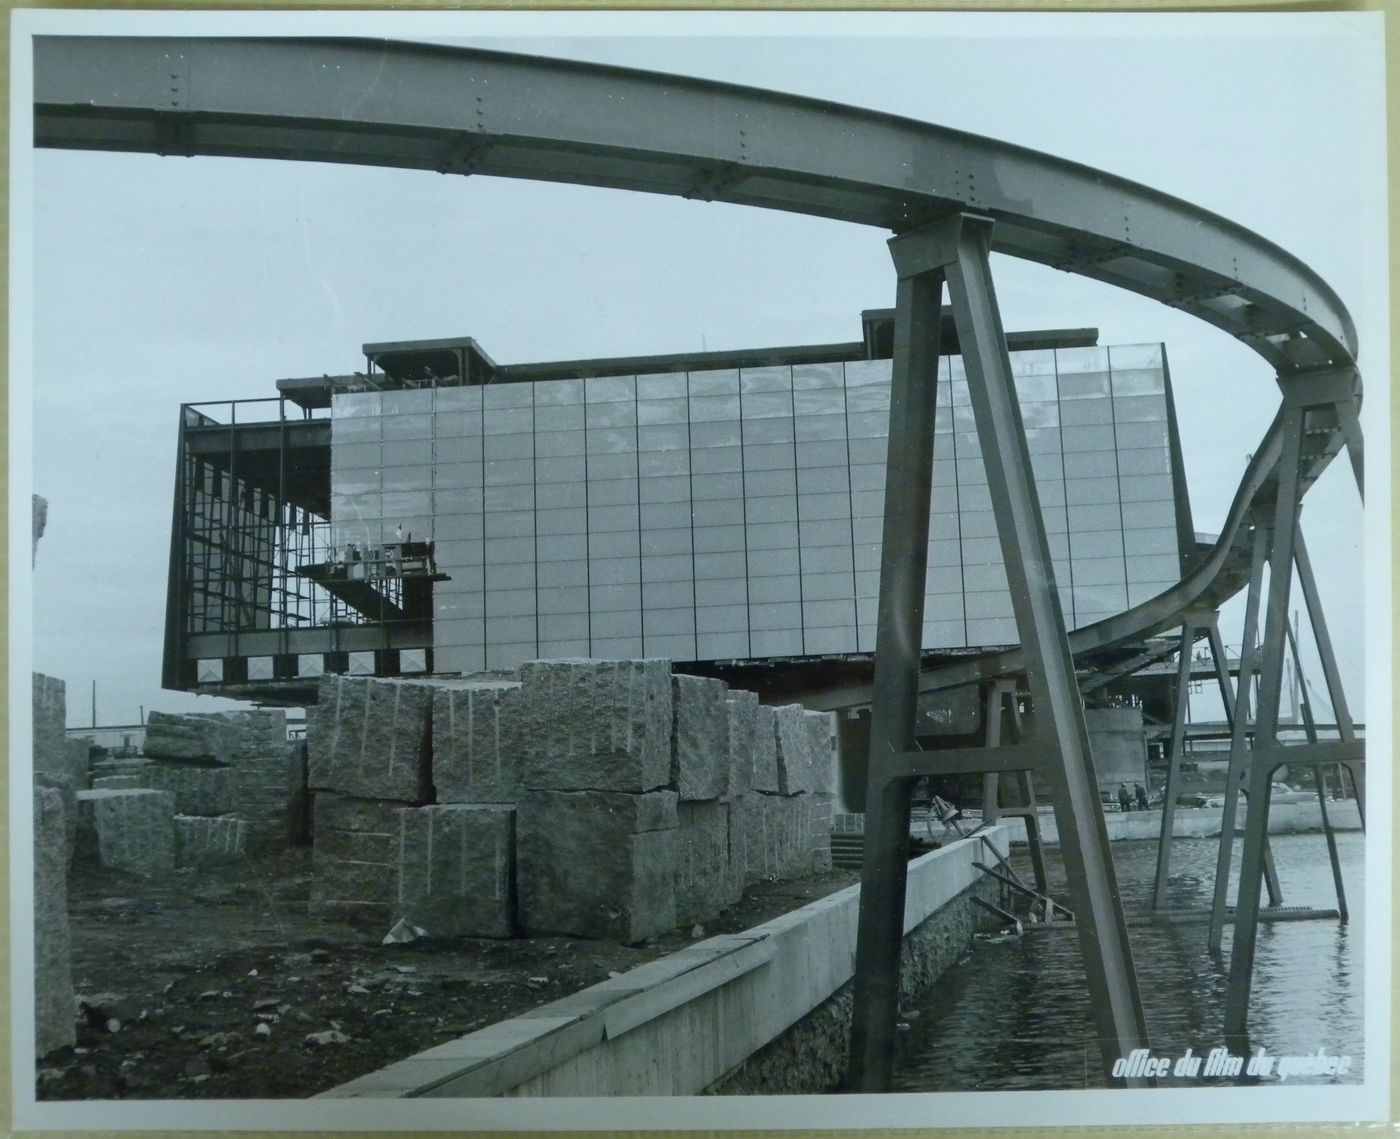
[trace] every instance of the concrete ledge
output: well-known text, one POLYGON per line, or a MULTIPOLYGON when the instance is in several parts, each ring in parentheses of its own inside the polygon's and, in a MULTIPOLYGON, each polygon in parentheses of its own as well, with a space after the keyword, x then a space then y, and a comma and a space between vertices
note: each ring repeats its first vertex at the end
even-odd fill
MULTIPOLYGON (((474 1032, 322 1093, 316 1098, 376 1098, 516 1096, 697 1095, 834 994, 853 974, 860 887, 853 886, 742 933, 711 938, 520 1016, 474 1032)), ((1010 836, 1007 827, 996 827, 918 858, 909 865, 905 928, 908 933, 979 880, 973 862, 984 858, 983 835, 1005 854, 1010 836)))

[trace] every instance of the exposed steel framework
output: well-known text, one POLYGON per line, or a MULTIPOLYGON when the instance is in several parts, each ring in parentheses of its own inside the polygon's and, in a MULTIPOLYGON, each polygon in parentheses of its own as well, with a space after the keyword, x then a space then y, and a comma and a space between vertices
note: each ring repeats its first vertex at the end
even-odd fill
MULTIPOLYGON (((1356 334, 1341 301, 1304 263, 1242 227, 1154 190, 1060 159, 938 126, 810 99, 620 68, 434 46, 352 40, 39 37, 35 39, 35 142, 42 147, 317 160, 578 183, 771 208, 860 223, 891 231, 899 291, 876 683, 827 694, 825 707, 872 706, 872 747, 852 1063, 857 1088, 888 1088, 911 780, 926 773, 1034 771, 1055 785, 1058 819, 1106 1068, 1146 1038, 1071 660, 1185 625, 1188 645, 1205 612, 1250 583, 1256 549, 1271 569, 1265 598, 1254 575, 1254 604, 1265 603, 1261 697, 1250 746, 1232 762, 1231 798, 1251 790, 1225 1027, 1236 1045, 1245 1030, 1272 772, 1281 764, 1362 763, 1330 660, 1324 662, 1343 738, 1284 748, 1276 740, 1279 692, 1300 498, 1343 445, 1362 484, 1356 334), (1117 285, 1204 319, 1254 349, 1276 370, 1284 403, 1239 486, 1220 537, 1176 587, 1115 617, 1066 634, 1056 598, 987 262, 990 252, 1005 253, 1117 285), (920 671, 919 628, 925 533, 941 291, 946 282, 953 302, 1024 645, 931 674, 920 671), (918 691, 1026 673, 1035 704, 1015 742, 930 754, 914 748, 913 713, 918 691)), ((1302 581, 1315 630, 1324 630, 1308 572, 1302 581)))

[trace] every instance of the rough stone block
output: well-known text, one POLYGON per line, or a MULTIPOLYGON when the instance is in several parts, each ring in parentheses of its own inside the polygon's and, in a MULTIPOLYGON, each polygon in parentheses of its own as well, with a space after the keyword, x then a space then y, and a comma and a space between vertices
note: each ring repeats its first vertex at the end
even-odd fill
POLYGON ((515 809, 509 806, 481 804, 451 804, 399 810, 398 871, 395 919, 402 918, 436 936, 510 937, 515 929, 515 809))
POLYGON ((91 741, 86 737, 72 738, 67 741, 67 770, 73 775, 76 790, 90 788, 91 741))
POLYGON ((65 866, 71 863, 75 847, 78 816, 76 788, 72 777, 66 773, 56 772, 34 771, 34 779, 36 787, 47 788, 57 792, 62 803, 65 835, 65 866))
POLYGON ((432 699, 432 776, 438 803, 515 803, 521 791, 522 756, 526 747, 525 700, 521 683, 506 681, 473 681, 435 684, 432 699))
POLYGON ((182 867, 200 864, 207 861, 218 861, 241 857, 245 852, 246 822, 236 816, 228 815, 217 817, 178 814, 174 817, 177 865, 182 867))
POLYGON ((640 793, 668 785, 671 776, 672 692, 669 660, 570 660, 526 662, 520 670, 528 710, 525 785, 531 789, 598 790, 640 793))
POLYGON ((728 726, 729 748, 728 781, 723 797, 731 800, 748 793, 753 785, 754 767, 755 733, 757 721, 758 699, 756 693, 740 690, 731 690, 725 702, 728 726))
POLYGON ((132 774, 122 774, 120 775, 104 775, 93 779, 91 789, 112 790, 134 789, 146 786, 143 776, 132 774))
POLYGON ((810 773, 810 791, 817 794, 830 794, 835 790, 838 761, 836 716, 833 712, 805 711, 804 718, 809 737, 810 773))
POLYGON ((675 889, 677 922, 683 925, 708 921, 737 900, 742 891, 730 869, 728 803, 713 801, 679 802, 676 848, 676 868, 675 889))
POLYGON ((90 790, 77 792, 80 831, 85 829, 95 832, 95 843, 101 863, 105 866, 142 875, 158 874, 172 869, 174 864, 174 796, 169 792, 144 789, 123 790, 90 790))
POLYGON ((143 777, 148 764, 146 759, 139 757, 122 758, 101 760, 94 763, 91 770, 91 779, 94 784, 99 780, 117 776, 132 776, 143 777))
POLYGON ((676 925, 674 884, 676 872, 677 795, 669 790, 638 795, 609 792, 527 791, 518 810, 517 841, 520 923, 531 932, 566 934, 631 943, 665 932, 676 925))
POLYGON ((37 771, 67 771, 69 753, 66 734, 66 687, 63 680, 36 673, 32 673, 32 711, 33 768, 37 771))
POLYGON ((308 787, 308 773, 307 748, 304 739, 288 743, 287 766, 287 827, 286 836, 289 843, 295 846, 310 845, 312 832, 311 811, 311 794, 308 787))
POLYGON ((830 796, 806 793, 789 796, 763 796, 763 837, 767 848, 765 856, 773 876, 784 879, 801 877, 830 867, 830 796))
POLYGON ((812 793, 788 797, 785 802, 789 815, 787 830, 790 838, 785 876, 798 877, 831 869, 831 840, 832 796, 826 793, 812 793))
POLYGON ((760 704, 756 710, 753 749, 753 766, 751 784, 752 790, 777 795, 781 790, 778 762, 777 743, 778 719, 775 707, 760 704))
POLYGON ((334 675, 322 679, 317 704, 308 710, 308 749, 309 783, 312 788, 368 799, 392 799, 404 804, 423 804, 432 798, 430 749, 432 688, 425 683, 334 675))
POLYGON ((401 803, 361 799, 325 792, 315 794, 311 892, 309 910, 316 916, 378 923, 386 932, 390 925, 398 870, 397 849, 401 803))
POLYGON ((730 856, 733 879, 745 886, 758 882, 800 877, 830 869, 831 795, 804 793, 792 796, 755 794, 732 801, 729 805, 730 856))
POLYGON ((35 1056, 42 1057, 57 1049, 76 1044, 75 1005, 71 963, 71 945, 67 907, 66 878, 68 863, 68 831, 62 794, 56 788, 35 786, 33 790, 34 831, 34 943, 36 1035, 35 1056))
POLYGON ((235 785, 235 770, 228 766, 166 762, 150 763, 143 773, 144 785, 155 789, 169 791, 174 795, 176 814, 196 816, 217 816, 234 812, 238 806, 235 785))
POLYGON ((288 789, 288 749, 286 715, 280 708, 209 714, 209 719, 223 725, 231 742, 229 762, 233 769, 234 810, 246 823, 245 840, 250 850, 285 841, 288 813, 291 801, 288 789))
POLYGON ((190 714, 153 711, 148 714, 143 751, 148 756, 171 759, 202 760, 226 764, 232 762, 238 743, 234 728, 217 714, 190 714))
POLYGON ((771 847, 770 857, 775 876, 782 880, 802 875, 805 852, 801 825, 799 796, 765 796, 763 800, 765 819, 765 836, 771 847))
POLYGON ((728 737, 727 686, 721 680, 675 674, 672 678, 674 702, 671 785, 676 788, 682 801, 717 799, 728 790, 730 782, 730 753, 728 737))
POLYGON ((813 790, 811 740, 805 720, 805 710, 799 705, 784 705, 774 709, 776 732, 776 746, 779 792, 784 795, 793 795, 813 790))
POLYGON ((766 822, 763 803, 771 796, 752 793, 729 802, 730 862, 732 882, 737 884, 739 890, 760 881, 768 880, 777 876, 776 866, 772 859, 771 844, 766 842, 766 822))

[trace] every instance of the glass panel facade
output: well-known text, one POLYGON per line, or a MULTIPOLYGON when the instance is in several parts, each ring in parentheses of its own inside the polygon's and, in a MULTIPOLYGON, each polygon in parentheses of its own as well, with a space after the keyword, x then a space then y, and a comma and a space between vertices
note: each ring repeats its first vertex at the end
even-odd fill
MULTIPOLYGON (((435 542, 438 568, 451 578, 434 586, 435 667, 444 670, 510 667, 546 655, 660 655, 681 661, 873 651, 890 400, 889 360, 559 380, 469 388, 336 395, 333 407, 332 518, 336 543, 378 544, 402 527, 435 542)), ((1163 591, 1180 576, 1165 373, 1159 345, 1035 351, 1013 354, 1013 370, 1061 598, 1070 626, 1087 624, 1163 591)), ((1017 641, 991 495, 961 360, 940 360, 924 641, 929 648, 1008 644, 1017 641)))

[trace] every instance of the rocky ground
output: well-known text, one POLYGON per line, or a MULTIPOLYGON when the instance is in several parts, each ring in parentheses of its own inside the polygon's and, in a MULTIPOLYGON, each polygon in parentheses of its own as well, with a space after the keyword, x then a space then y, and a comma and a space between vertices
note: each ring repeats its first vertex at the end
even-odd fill
POLYGON ((272 855, 145 880, 88 865, 76 865, 68 883, 75 986, 80 999, 77 1046, 56 1051, 38 1062, 38 1095, 42 1100, 117 1099, 273 1098, 310 1096, 406 1056, 593 984, 706 936, 745 929, 852 883, 858 874, 840 870, 800 881, 761 883, 715 921, 634 946, 556 936, 507 940, 463 939, 382 945, 383 931, 309 918, 310 849, 289 848, 272 855))

